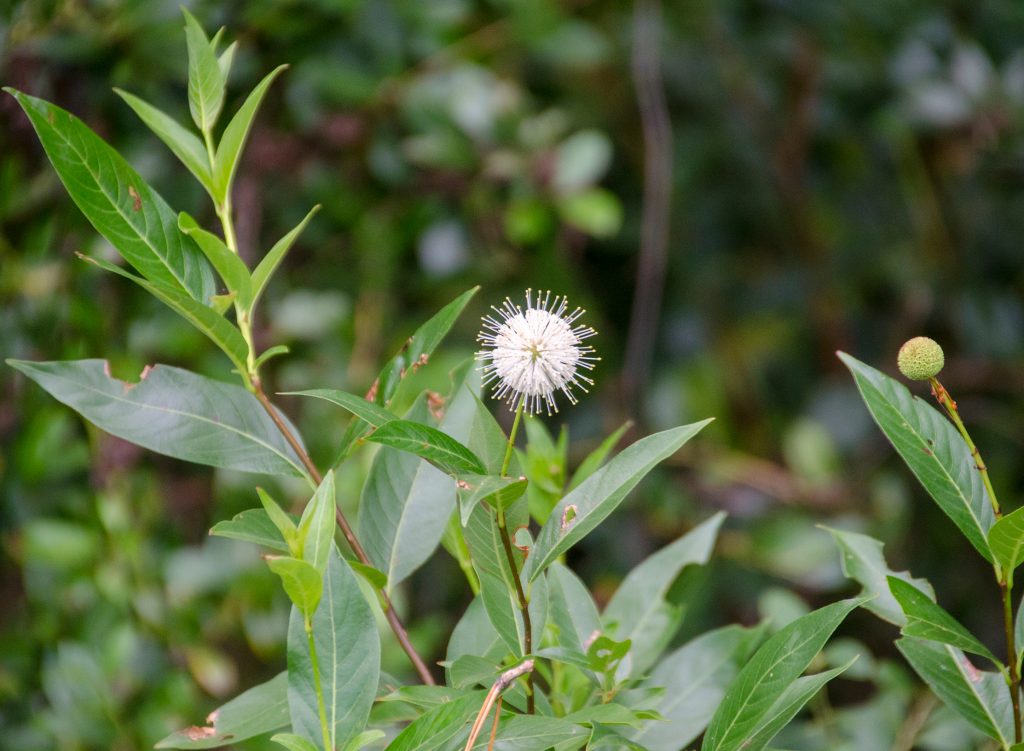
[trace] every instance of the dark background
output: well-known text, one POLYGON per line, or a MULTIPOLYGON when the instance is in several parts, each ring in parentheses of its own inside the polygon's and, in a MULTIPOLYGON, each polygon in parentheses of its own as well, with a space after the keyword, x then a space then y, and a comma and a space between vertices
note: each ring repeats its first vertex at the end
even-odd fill
MULTIPOLYGON (((933 580, 941 603, 1001 652, 996 588, 974 552, 917 487, 874 426, 834 353, 838 348, 893 374, 896 349, 910 335, 929 334, 944 344, 948 365, 943 375, 985 456, 1004 507, 1015 508, 1021 486, 1024 166, 1024 4, 1017 2, 754 0, 652 2, 514 0, 190 2, 203 27, 240 41, 227 99, 229 112, 262 75, 284 61, 292 66, 272 88, 254 128, 235 190, 241 253, 251 264, 315 204, 324 205, 270 288, 256 331, 259 343, 288 343, 293 353, 267 367, 275 391, 321 386, 363 391, 382 362, 419 323, 462 290, 480 283, 482 290, 434 363, 434 380, 472 352, 479 314, 528 286, 566 293, 600 332, 596 389, 549 425, 570 424, 573 462, 626 418, 636 420, 633 436, 714 415, 717 421, 578 550, 572 564, 604 599, 629 567, 719 508, 732 515, 681 638, 720 623, 791 614, 850 593, 830 538, 817 524, 857 529, 883 539, 891 564, 933 580)), ((140 749, 281 668, 287 606, 252 548, 207 538, 208 526, 254 504, 251 477, 175 463, 102 435, 6 367, 0 373, 0 721, 11 749, 140 749)), ((0 354, 31 359, 109 357, 117 373, 130 374, 157 360, 229 379, 227 362, 174 315, 123 281, 77 261, 73 253, 112 254, 71 203, 13 99, 0 97, 0 354)), ((0 81, 71 109, 118 148, 171 203, 213 225, 205 194, 111 89, 123 87, 187 121, 185 43, 176 1, 29 1, 0 9, 0 81)), ((906 708, 923 702, 890 643, 897 631, 863 613, 843 631, 864 654, 858 679, 841 681, 786 741, 792 748, 888 748, 906 708)), ((468 593, 444 555, 416 577, 408 615, 423 649, 437 660, 468 593)), ((310 403, 285 402, 323 464, 344 426, 344 414, 310 403)), ((930 748, 964 749, 973 743, 937 709, 930 748)), ((343 473, 343 487, 357 488, 365 463, 343 473)), ((386 668, 404 675, 405 661, 392 649, 386 668)))

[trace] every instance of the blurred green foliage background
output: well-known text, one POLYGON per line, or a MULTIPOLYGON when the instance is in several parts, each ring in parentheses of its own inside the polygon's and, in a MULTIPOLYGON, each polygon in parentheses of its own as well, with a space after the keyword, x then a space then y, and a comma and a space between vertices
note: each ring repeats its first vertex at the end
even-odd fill
MULTIPOLYGON (((861 0, 708 0, 626 3, 613 0, 203 0, 188 5, 209 31, 224 25, 240 45, 230 89, 236 103, 266 71, 290 62, 259 115, 235 190, 239 242, 250 264, 318 202, 323 207, 271 287, 257 340, 290 345, 292 354, 267 366, 275 391, 324 386, 365 391, 377 367, 421 321, 463 289, 481 283, 474 314, 530 285, 566 293, 600 332, 596 390, 548 425, 569 424, 576 458, 626 418, 641 433, 715 415, 716 423, 571 560, 601 597, 634 562, 719 508, 732 515, 698 612, 689 614, 684 637, 714 624, 772 614, 779 620, 848 592, 831 539, 816 524, 854 528, 884 539, 893 565, 932 579, 946 608, 998 645, 996 595, 967 545, 914 485, 868 416, 833 352, 841 348, 892 373, 901 341, 925 332, 946 346, 945 384, 956 396, 1008 504, 1024 483, 1024 336, 1024 5, 1014 0, 861 0)), ((206 536, 209 525, 255 504, 251 477, 177 464, 101 434, 6 367, 0 378, 0 745, 21 749, 142 749, 282 666, 287 604, 253 548, 206 536)), ((113 256, 65 194, 13 99, 0 98, 0 354, 35 359, 107 357, 123 376, 157 360, 229 379, 226 362, 173 314, 126 283, 75 260, 74 251, 113 256)), ((174 206, 213 224, 201 190, 110 89, 125 88, 186 121, 185 48, 179 3, 160 0, 15 0, 0 9, 0 81, 71 109, 119 149, 174 206)), ((789 748, 889 748, 910 706, 929 717, 923 748, 967 749, 973 741, 921 695, 890 644, 896 630, 858 612, 835 649, 874 653, 783 739, 789 748)), ((444 555, 417 575, 404 604, 417 641, 436 659, 469 593, 444 555)), ((321 463, 328 461, 346 418, 312 403, 285 402, 321 463)), ((472 353, 477 321, 467 316, 424 376, 424 385, 444 384, 447 370, 472 353)), ((366 467, 357 462, 342 475, 351 490, 366 467)), ((407 670, 397 652, 389 669, 407 670)))

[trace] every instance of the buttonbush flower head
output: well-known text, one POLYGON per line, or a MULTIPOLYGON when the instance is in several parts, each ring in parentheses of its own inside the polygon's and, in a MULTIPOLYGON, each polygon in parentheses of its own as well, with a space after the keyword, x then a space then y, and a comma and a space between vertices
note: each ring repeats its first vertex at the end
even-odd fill
POLYGON ((942 369, 944 365, 944 353, 939 344, 929 337, 919 336, 911 339, 904 343, 898 353, 897 363, 900 371, 907 378, 913 380, 927 380, 936 376, 942 369))
POLYGON ((525 309, 507 297, 500 308, 491 306, 496 315, 483 317, 483 329, 477 337, 485 348, 475 356, 483 363, 484 385, 494 383, 492 397, 508 401, 511 409, 515 409, 522 399, 526 413, 538 413, 543 405, 549 415, 558 411, 554 393, 561 391, 573 405, 577 402, 573 387, 585 391, 594 381, 581 373, 592 369, 599 358, 595 357, 593 347, 583 344, 584 340, 596 334, 595 329, 575 322, 586 312, 578 307, 570 313, 566 297, 546 291, 534 296, 531 290, 525 292, 525 309))

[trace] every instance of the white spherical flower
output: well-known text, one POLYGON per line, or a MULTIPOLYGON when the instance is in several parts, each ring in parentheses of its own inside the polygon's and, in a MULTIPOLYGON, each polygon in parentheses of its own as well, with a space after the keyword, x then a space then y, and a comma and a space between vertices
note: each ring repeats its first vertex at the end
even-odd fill
POLYGON ((557 411, 554 392, 561 391, 573 405, 578 401, 572 390, 574 386, 585 392, 594 381, 582 374, 580 370, 592 370, 598 360, 592 347, 583 344, 583 340, 597 334, 590 326, 573 324, 585 311, 578 308, 567 314, 568 302, 564 296, 552 296, 549 290, 533 297, 531 290, 527 290, 525 310, 507 297, 501 308, 492 308, 498 316, 485 316, 478 340, 487 348, 477 353, 477 359, 483 362, 484 385, 494 383, 492 397, 509 401, 510 408, 515 409, 522 399, 526 412, 538 413, 543 405, 549 415, 557 411))

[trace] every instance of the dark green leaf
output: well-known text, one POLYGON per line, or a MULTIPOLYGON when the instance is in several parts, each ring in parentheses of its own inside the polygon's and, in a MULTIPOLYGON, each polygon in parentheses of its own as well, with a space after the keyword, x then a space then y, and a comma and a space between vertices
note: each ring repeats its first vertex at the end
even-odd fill
POLYGON ((673 454, 711 420, 707 420, 665 431, 642 439, 631 445, 566 496, 555 508, 551 516, 541 530, 527 563, 524 574, 531 582, 553 561, 584 537, 613 512, 643 477, 659 463, 673 454))
POLYGON ((986 560, 994 561, 986 535, 996 519, 970 451, 950 421, 936 410, 910 393, 901 383, 843 353, 838 354, 852 373, 866 405, 877 423, 926 490, 986 560))
POLYGON ((289 392, 282 392, 286 395, 308 396, 323 399, 342 407, 374 428, 379 427, 390 421, 398 419, 396 415, 362 397, 334 389, 314 389, 305 391, 289 392))
POLYGON ((261 509, 248 509, 236 515, 230 520, 218 522, 210 530, 211 535, 218 536, 250 542, 287 553, 292 552, 288 544, 283 538, 278 528, 270 518, 265 510, 261 509))
POLYGON ((631 676, 643 675, 671 640, 679 623, 668 608, 665 597, 670 587, 685 567, 693 564, 702 565, 708 561, 725 514, 719 512, 676 541, 650 556, 627 575, 606 607, 601 619, 607 628, 615 624, 613 632, 617 639, 631 639, 634 645, 631 657, 631 676))
POLYGON ((450 475, 455 476, 467 474, 486 474, 486 470, 480 460, 469 449, 438 429, 408 420, 396 419, 383 424, 368 436, 367 440, 414 454, 434 464, 437 468, 450 475))
POLYGON ((251 688, 218 709, 211 716, 214 724, 202 727, 194 726, 172 734, 156 744, 156 748, 187 749, 203 749, 216 748, 274 731, 287 726, 289 721, 287 689, 288 685, 287 673, 283 672, 268 682, 251 688))
MULTIPOLYGON (((341 746, 364 729, 378 686, 380 663, 380 644, 375 620, 353 573, 333 545, 324 580, 323 596, 313 619, 313 630, 324 698, 331 732, 336 746, 341 746)), ((308 642, 301 615, 293 608, 288 633, 288 691, 293 731, 317 742, 322 738, 308 642)))
POLYGON ((891 593, 887 577, 894 576, 912 585, 934 600, 934 590, 926 580, 913 578, 908 572, 892 572, 883 555, 883 544, 870 536, 823 526, 834 538, 841 553, 841 564, 844 575, 863 585, 862 595, 871 597, 864 607, 885 620, 898 626, 905 626, 906 618, 902 609, 891 593))
POLYGON ((228 291, 236 294, 240 306, 247 311, 251 307, 252 289, 249 271, 245 264, 237 254, 229 249, 219 237, 201 228, 193 218, 185 212, 180 212, 178 220, 179 229, 194 240, 226 284, 228 291))
POLYGON ((797 619, 783 628, 769 639, 743 668, 728 689, 724 698, 711 720, 701 747, 702 751, 739 751, 750 737, 769 716, 774 704, 807 667, 834 631, 852 610, 865 602, 864 598, 836 602, 797 619))
POLYGON ((213 166, 213 181, 215 201, 222 204, 230 192, 233 179, 246 140, 257 110, 267 90, 277 76, 289 66, 281 65, 265 76, 249 95, 241 107, 225 128, 217 148, 213 166))
POLYGON ((895 642, 897 647, 917 673, 942 701, 980 731, 1000 742, 1004 747, 1009 746, 1013 738, 1011 701, 1008 688, 1001 674, 980 671, 972 665, 964 653, 952 646, 905 635, 895 642))
POLYGON ((902 608, 907 618, 907 622, 903 629, 905 635, 918 637, 949 644, 987 659, 998 665, 1002 665, 990 651, 972 634, 953 617, 926 594, 902 579, 890 576, 888 582, 891 592, 902 608))
POLYGON ((211 174, 208 155, 203 144, 198 137, 160 110, 141 99, 123 90, 117 88, 113 89, 133 110, 138 116, 168 147, 213 197, 211 174))
POLYGON ((165 202, 120 155, 77 118, 57 106, 9 88, 6 91, 16 98, 30 119, 50 160, 75 203, 90 222, 144 278, 184 291, 195 301, 205 304, 216 291, 213 273, 197 247, 177 230, 177 217, 165 202))
POLYGON ((484 701, 485 693, 480 690, 439 705, 428 711, 403 730, 388 747, 388 751, 437 751, 448 748, 450 740, 467 730, 469 724, 479 711, 484 701))
POLYGON ((302 464, 254 396, 241 387, 220 382, 174 367, 159 365, 147 369, 138 383, 130 384, 111 377, 104 360, 89 360, 54 362, 32 362, 8 360, 9 364, 36 382, 53 396, 105 431, 159 453, 202 464, 267 474, 305 476, 302 464))

